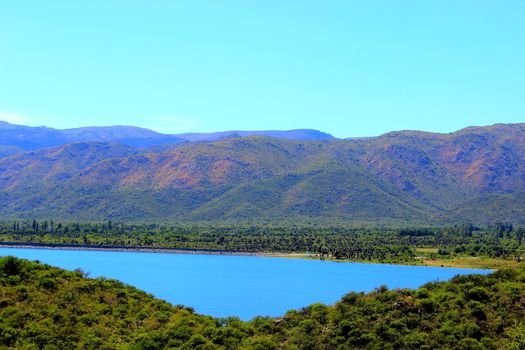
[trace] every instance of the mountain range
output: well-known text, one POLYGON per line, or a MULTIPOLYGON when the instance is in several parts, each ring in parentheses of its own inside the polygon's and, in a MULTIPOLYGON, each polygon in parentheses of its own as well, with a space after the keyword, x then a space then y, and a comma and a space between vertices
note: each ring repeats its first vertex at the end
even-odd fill
POLYGON ((39 127, 33 127, 11 124, 0 120, 0 156, 10 155, 26 151, 62 145, 74 142, 103 142, 118 143, 138 148, 144 148, 163 145, 175 145, 186 142, 199 142, 217 141, 222 139, 257 135, 295 140, 311 140, 334 139, 331 135, 315 130, 303 129, 284 131, 231 131, 207 133, 163 134, 148 129, 130 126, 85 127, 60 130, 43 126, 39 127))
POLYGON ((500 221, 525 224, 525 124, 500 124, 484 127, 471 127, 447 134, 412 131, 400 131, 369 138, 337 139, 328 134, 313 130, 271 131, 167 135, 140 128, 121 126, 59 130, 50 128, 19 126, 0 122, 0 218, 58 218, 74 220, 195 221, 211 220, 276 221, 284 220, 302 222, 313 220, 383 223, 402 223, 451 224, 468 222, 482 224, 500 221))

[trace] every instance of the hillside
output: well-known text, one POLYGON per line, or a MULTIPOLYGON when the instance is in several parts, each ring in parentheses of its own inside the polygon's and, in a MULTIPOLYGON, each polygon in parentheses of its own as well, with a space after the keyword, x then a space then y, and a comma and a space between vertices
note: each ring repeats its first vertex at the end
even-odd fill
POLYGON ((525 223, 525 130, 525 123, 468 128, 451 134, 440 134, 411 131, 392 132, 378 137, 362 139, 293 140, 256 136, 233 138, 212 142, 183 143, 176 147, 139 149, 112 143, 76 143, 0 158, 0 199, 4 204, 0 209, 2 217, 39 218, 52 217, 97 220, 287 220, 311 218, 328 220, 431 223, 472 222, 482 224, 497 221, 525 223))
POLYGON ((524 268, 504 269, 486 276, 479 275, 459 276, 448 282, 430 283, 414 291, 406 289, 390 290, 383 286, 368 294, 351 292, 333 306, 315 304, 303 309, 289 312, 277 319, 258 317, 249 322, 242 322, 235 318, 219 319, 198 315, 188 308, 168 304, 134 288, 113 280, 102 278, 90 279, 81 271, 66 271, 39 263, 4 256, 0 261, 0 349, 19 348, 64 349, 218 349, 414 349, 519 349, 524 345, 525 272, 524 268))

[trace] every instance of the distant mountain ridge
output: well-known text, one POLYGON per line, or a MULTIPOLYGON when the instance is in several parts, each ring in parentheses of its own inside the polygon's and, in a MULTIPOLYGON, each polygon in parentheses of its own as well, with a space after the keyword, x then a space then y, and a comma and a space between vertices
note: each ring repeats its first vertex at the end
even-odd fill
POLYGON ((252 136, 257 135, 296 140, 310 140, 333 139, 331 135, 316 130, 306 129, 283 131, 229 131, 209 133, 163 134, 148 129, 130 126, 85 127, 60 130, 46 127, 31 127, 11 124, 0 120, 0 156, 10 155, 26 151, 58 146, 73 142, 105 142, 118 143, 141 148, 164 145, 175 145, 186 142, 199 142, 215 141, 226 138, 252 136))
POLYGON ((178 134, 177 136, 189 141, 217 141, 225 138, 229 138, 253 136, 263 136, 286 139, 293 140, 327 140, 336 139, 332 135, 319 131, 311 129, 297 129, 293 130, 281 131, 277 130, 257 131, 231 131, 208 133, 194 133, 178 134))
MULTIPOLYGON (((138 220, 308 220, 312 219, 377 222, 428 223, 483 223, 505 221, 525 224, 525 124, 498 124, 486 127, 472 127, 448 134, 408 131, 391 132, 377 137, 344 140, 319 136, 316 140, 300 140, 261 136, 243 136, 236 133, 216 135, 218 141, 181 142, 174 147, 140 148, 114 142, 115 138, 111 133, 107 138, 113 142, 77 142, 0 157, 0 217, 39 218, 138 220)), ((44 135, 53 131, 38 129, 44 135)), ((130 137, 136 137, 135 133, 126 133, 130 137)))

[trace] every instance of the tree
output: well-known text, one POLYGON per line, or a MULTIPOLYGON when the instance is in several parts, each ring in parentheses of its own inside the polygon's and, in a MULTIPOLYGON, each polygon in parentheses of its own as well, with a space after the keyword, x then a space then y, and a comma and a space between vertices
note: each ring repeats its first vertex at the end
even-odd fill
POLYGON ((12 276, 17 275, 19 274, 21 270, 21 266, 20 261, 16 258, 12 256, 7 256, 4 260, 0 266, 0 272, 8 276, 12 276))
POLYGON ((517 229, 516 233, 516 237, 518 241, 519 245, 521 245, 523 240, 525 237, 525 228, 521 227, 517 229))

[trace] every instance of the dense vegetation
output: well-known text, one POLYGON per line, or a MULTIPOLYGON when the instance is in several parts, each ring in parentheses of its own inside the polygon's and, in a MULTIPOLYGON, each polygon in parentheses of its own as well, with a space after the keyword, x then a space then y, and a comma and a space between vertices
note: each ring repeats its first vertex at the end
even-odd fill
POLYGON ((239 251, 293 253, 311 253, 323 258, 383 262, 417 263, 424 259, 448 259, 456 257, 481 257, 505 259, 520 261, 525 255, 525 228, 502 223, 483 228, 466 225, 450 227, 426 228, 400 228, 368 229, 342 225, 336 226, 245 225, 225 224, 221 225, 197 224, 130 224, 108 222, 102 223, 59 223, 51 221, 34 221, 24 222, 11 222, 0 225, 0 242, 64 244, 85 245, 101 247, 122 246, 163 248, 201 249, 239 251))
POLYGON ((235 318, 219 319, 194 314, 191 309, 166 303, 136 289, 113 280, 86 278, 82 271, 66 271, 38 263, 9 257, 0 258, 0 348, 43 349, 305 349, 523 349, 525 342, 525 267, 501 270, 486 276, 474 275, 457 277, 448 282, 430 283, 417 290, 389 290, 382 286, 369 294, 350 292, 333 306, 316 304, 300 310, 290 311, 280 318, 256 318, 249 322, 243 322, 235 318))

